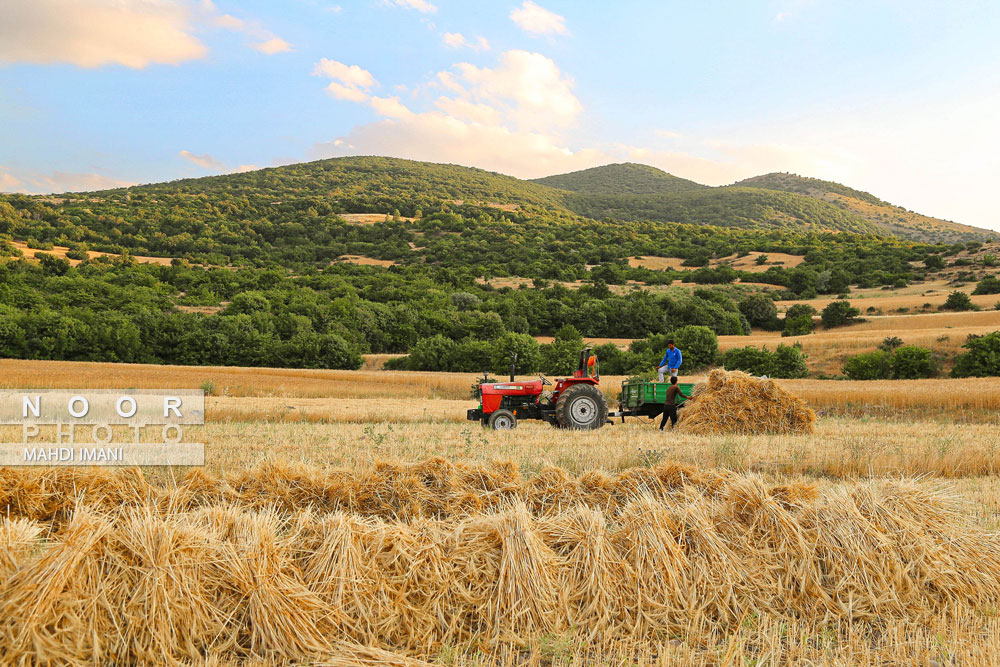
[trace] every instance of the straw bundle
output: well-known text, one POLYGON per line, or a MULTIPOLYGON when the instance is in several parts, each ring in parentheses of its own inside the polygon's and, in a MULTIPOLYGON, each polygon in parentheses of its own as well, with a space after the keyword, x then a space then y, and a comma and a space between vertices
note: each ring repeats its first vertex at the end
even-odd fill
POLYGON ((786 391, 772 380, 753 377, 741 371, 727 371, 715 368, 709 374, 707 382, 696 385, 692 393, 692 400, 681 410, 677 428, 687 432, 699 434, 734 433, 740 434, 793 433, 813 433, 816 416, 814 412, 799 398, 786 391))
MULTIPOLYGON (((672 465, 614 476, 594 471, 575 477, 555 468, 534 480, 469 485, 470 469, 439 462, 396 469, 405 480, 410 470, 423 470, 422 488, 448 498, 471 492, 489 499, 501 489, 515 497, 489 512, 400 521, 381 517, 384 507, 379 501, 364 501, 375 514, 285 505, 257 506, 275 495, 306 494, 332 482, 320 470, 294 470, 296 485, 273 480, 266 490, 231 485, 239 501, 168 511, 158 502, 165 489, 137 489, 154 501, 143 507, 117 507, 98 502, 40 522, 5 518, 0 528, 0 663, 222 664, 218 660, 324 664, 417 664, 411 657, 432 658, 443 646, 476 646, 524 661, 517 649, 545 635, 573 632, 585 658, 627 646, 645 656, 664 638, 710 627, 712 632, 737 632, 749 614, 814 630, 838 623, 873 623, 873 637, 893 618, 915 623, 960 609, 991 609, 1000 606, 1000 537, 969 525, 954 498, 926 481, 849 482, 816 488, 800 484, 773 486, 754 474, 715 474, 672 465)), ((417 494, 406 502, 432 508, 417 494)))

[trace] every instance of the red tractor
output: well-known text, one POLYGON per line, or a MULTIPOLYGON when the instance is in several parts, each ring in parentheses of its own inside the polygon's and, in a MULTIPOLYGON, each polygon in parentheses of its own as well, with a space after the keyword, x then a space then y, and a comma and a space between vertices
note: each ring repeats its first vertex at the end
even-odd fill
POLYGON ((557 379, 551 394, 543 395, 543 386, 552 386, 552 382, 541 376, 536 380, 524 382, 515 381, 515 367, 516 357, 512 356, 509 382, 494 382, 485 374, 481 382, 474 386, 474 390, 481 403, 478 407, 467 411, 467 419, 481 422, 483 426, 499 430, 514 429, 520 419, 537 419, 545 421, 556 427, 572 429, 597 429, 608 423, 608 409, 607 402, 599 387, 599 368, 589 347, 581 352, 578 367, 571 378, 557 379))

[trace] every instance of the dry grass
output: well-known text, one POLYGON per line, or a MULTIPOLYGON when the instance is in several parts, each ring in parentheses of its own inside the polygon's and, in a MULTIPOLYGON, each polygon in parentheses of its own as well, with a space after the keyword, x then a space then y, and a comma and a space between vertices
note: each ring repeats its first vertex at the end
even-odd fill
POLYGON ((812 372, 837 375, 848 357, 873 350, 888 336, 899 336, 906 344, 927 347, 948 360, 960 353, 969 335, 981 335, 1000 330, 1000 311, 928 314, 871 318, 866 322, 845 327, 823 330, 804 336, 782 337, 779 332, 756 332, 750 336, 719 336, 720 350, 725 351, 732 348, 750 345, 773 349, 779 344, 799 344, 808 356, 807 363, 812 372))
MULTIPOLYGON (((921 283, 915 283, 904 288, 885 290, 879 288, 855 289, 847 296, 850 302, 864 311, 869 307, 881 309, 886 315, 899 308, 907 308, 911 310, 918 310, 929 304, 929 308, 936 310, 945 303, 948 295, 954 291, 971 293, 975 287, 975 283, 969 283, 959 286, 953 285, 943 279, 921 283)), ((808 300, 778 301, 779 310, 786 310, 790 306, 797 303, 806 303, 820 310, 836 300, 835 296, 808 300)), ((975 295, 970 297, 973 303, 983 309, 992 309, 998 301, 997 295, 975 295)))
MULTIPOLYGON (((0 388, 197 388, 211 380, 218 400, 207 403, 215 413, 241 418, 294 419, 296 409, 324 410, 309 419, 337 418, 354 410, 367 413, 375 422, 391 409, 402 421, 413 421, 407 415, 439 414, 432 399, 449 399, 474 408, 469 396, 475 377, 471 373, 393 372, 376 370, 344 371, 225 367, 160 366, 152 365, 0 359, 0 388), (286 402, 284 398, 321 399, 312 403, 286 402), (273 398, 271 402, 232 400, 242 398, 273 398), (387 399, 397 400, 390 409, 387 399)), ((871 415, 886 417, 919 413, 965 420, 995 420, 1000 407, 1000 378, 943 379, 869 382, 809 380, 775 380, 782 387, 805 400, 813 408, 829 414, 871 415)), ((836 341, 822 341, 822 333, 801 338, 807 352, 838 347, 836 341)), ((601 387, 612 400, 616 400, 623 377, 604 376, 601 387)), ((756 336, 752 339, 759 344, 776 344, 781 338, 756 336)), ((849 350, 853 339, 845 336, 841 350, 849 350)), ((873 348, 884 337, 877 333, 871 338, 873 348)), ((732 337, 724 337, 722 348, 732 344, 732 337)), ((698 382, 703 376, 688 377, 683 379, 698 382)), ((371 363, 376 366, 381 360, 376 357, 371 363)))
MULTIPOLYGON (((64 258, 69 248, 61 246, 55 246, 50 250, 42 250, 29 248, 26 243, 18 241, 8 241, 12 246, 22 251, 24 257, 34 259, 37 253, 43 253, 64 258)), ((173 258, 132 255, 132 257, 136 262, 162 265, 168 267, 171 263, 173 258)), ((92 258, 103 256, 114 258, 120 256, 116 254, 97 251, 88 251, 89 256, 92 258)), ((79 264, 82 260, 71 259, 67 259, 71 265, 75 266, 79 264)))
POLYGON ((270 663, 371 664, 423 659, 484 664, 521 664, 531 653, 565 665, 573 655, 593 663, 702 664, 729 664, 735 658, 784 664, 835 657, 852 663, 943 656, 931 632, 950 627, 944 658, 970 662, 996 646, 1000 577, 1000 538, 971 522, 953 495, 932 483, 907 481, 773 485, 756 475, 664 465, 610 476, 597 470, 574 476, 553 467, 527 480, 508 465, 461 466, 439 459, 408 466, 384 465, 353 472, 273 465, 223 479, 195 473, 177 484, 152 485, 135 472, 84 474, 72 471, 27 471, 5 477, 11 518, 0 519, 0 537, 15 545, 12 567, 0 581, 0 658, 5 662, 64 664, 263 660, 270 663), (72 490, 55 500, 44 489, 72 490))
MULTIPOLYGON (((736 270, 752 272, 764 272, 772 265, 779 265, 789 269, 797 266, 804 261, 804 257, 782 253, 770 253, 752 252, 742 258, 734 254, 726 257, 710 260, 709 267, 716 267, 722 265, 730 265, 736 270), (768 263, 764 265, 758 265, 755 260, 762 254, 766 254, 768 258, 768 263)), ((653 256, 630 257, 628 261, 630 267, 641 267, 653 270, 692 270, 696 267, 683 266, 684 259, 653 256)))
POLYGON ((360 255, 343 255, 335 261, 350 263, 358 265, 375 266, 388 267, 396 265, 396 262, 392 260, 383 260, 360 255))
MULTIPOLYGON (((342 213, 337 216, 349 223, 368 225, 383 222, 387 219, 392 219, 392 215, 385 213, 342 213)), ((400 216, 399 220, 411 222, 417 218, 400 216)))
MULTIPOLYGON (((956 380, 859 383, 800 380, 777 383, 822 411, 881 416, 820 417, 814 434, 720 435, 662 432, 638 419, 586 433, 525 421, 515 431, 495 432, 464 420, 471 374, 168 367, 3 360, 0 364, 6 386, 191 387, 212 379, 221 395, 208 398, 207 423, 184 438, 208 444, 205 470, 0 469, 0 662, 29 664, 406 665, 702 665, 989 664, 1000 650, 1000 432, 996 427, 1000 380, 956 380), (953 477, 953 486, 899 479, 911 475, 953 477), (934 421, 899 418, 934 406, 934 421)), ((621 378, 604 378, 605 389, 614 390, 621 378)))

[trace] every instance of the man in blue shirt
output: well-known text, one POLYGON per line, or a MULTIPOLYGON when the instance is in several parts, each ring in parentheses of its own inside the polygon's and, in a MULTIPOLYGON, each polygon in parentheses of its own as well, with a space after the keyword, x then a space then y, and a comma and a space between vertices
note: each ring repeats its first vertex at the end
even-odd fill
POLYGON ((681 366, 683 359, 681 351, 675 347, 674 340, 668 340, 667 345, 667 349, 657 368, 660 383, 664 381, 665 372, 669 371, 671 377, 677 377, 679 368, 681 366))

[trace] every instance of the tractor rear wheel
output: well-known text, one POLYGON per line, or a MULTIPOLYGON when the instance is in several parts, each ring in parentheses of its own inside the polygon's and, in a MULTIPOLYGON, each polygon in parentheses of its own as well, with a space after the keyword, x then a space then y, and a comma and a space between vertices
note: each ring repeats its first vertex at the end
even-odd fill
POLYGON ((556 417, 560 427, 569 429, 584 430, 601 428, 607 422, 608 408, 606 399, 598 387, 588 384, 578 384, 568 388, 561 393, 556 404, 556 417))
POLYGON ((491 413, 488 418, 486 425, 495 430, 510 430, 517 427, 517 418, 511 411, 504 409, 499 409, 491 413))

